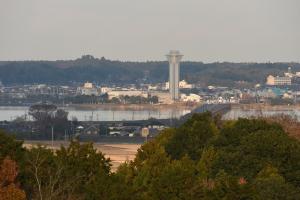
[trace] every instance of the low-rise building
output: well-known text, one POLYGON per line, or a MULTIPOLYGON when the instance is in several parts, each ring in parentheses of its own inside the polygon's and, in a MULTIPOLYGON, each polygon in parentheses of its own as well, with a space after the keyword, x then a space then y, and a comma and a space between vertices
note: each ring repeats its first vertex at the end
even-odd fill
POLYGON ((100 91, 101 91, 102 94, 108 93, 108 92, 112 91, 112 88, 108 87, 101 87, 100 91))
POLYGON ((93 85, 92 83, 88 82, 86 82, 82 87, 78 87, 77 90, 77 94, 91 96, 93 95, 98 96, 99 94, 98 88, 93 85))
POLYGON ((181 97, 181 101, 188 102, 197 102, 197 103, 201 101, 202 98, 200 98, 202 97, 196 94, 192 94, 192 93, 188 95, 182 94, 181 97))
POLYGON ((83 132, 85 133, 83 134, 92 135, 98 135, 100 131, 100 130, 97 126, 93 125, 90 126, 86 128, 85 128, 83 132))
POLYGON ((188 83, 187 81, 183 80, 179 82, 179 88, 186 89, 192 89, 193 87, 193 85, 188 83))
MULTIPOLYGON (((183 80, 179 82, 179 88, 184 89, 190 89, 194 88, 194 85, 188 83, 187 81, 183 80)), ((165 89, 168 90, 169 88, 169 82, 166 82, 165 85, 165 89)))
POLYGON ((267 81, 266 84, 269 85, 273 86, 278 85, 290 85, 292 84, 292 80, 291 77, 285 77, 275 76, 277 77, 270 75, 267 77, 267 81))
POLYGON ((147 98, 148 97, 148 93, 141 90, 110 90, 112 91, 108 91, 107 93, 109 97, 109 99, 111 99, 115 97, 115 98, 119 98, 121 96, 139 96, 147 98))

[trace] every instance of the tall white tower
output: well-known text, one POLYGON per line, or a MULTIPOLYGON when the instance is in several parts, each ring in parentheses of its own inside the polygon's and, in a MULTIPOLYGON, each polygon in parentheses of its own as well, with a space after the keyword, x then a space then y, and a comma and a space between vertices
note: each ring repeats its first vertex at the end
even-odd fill
POLYGON ((171 50, 168 55, 166 55, 169 62, 169 89, 171 97, 171 99, 175 101, 178 100, 179 100, 180 96, 179 89, 180 68, 180 62, 183 56, 184 55, 181 55, 179 51, 175 50, 171 50))

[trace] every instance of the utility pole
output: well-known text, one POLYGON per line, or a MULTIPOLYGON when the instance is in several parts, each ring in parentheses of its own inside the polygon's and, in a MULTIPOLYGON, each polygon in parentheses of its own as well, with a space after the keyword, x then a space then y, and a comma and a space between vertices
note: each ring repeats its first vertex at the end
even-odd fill
POLYGON ((67 141, 67 137, 66 130, 65 130, 64 134, 65 132, 64 139, 66 141, 67 141))
POLYGON ((51 132, 52 142, 52 150, 54 147, 54 129, 52 124, 51 128, 51 132))
POLYGON ((255 103, 259 103, 259 100, 257 90, 260 86, 260 84, 256 84, 255 87, 255 103))

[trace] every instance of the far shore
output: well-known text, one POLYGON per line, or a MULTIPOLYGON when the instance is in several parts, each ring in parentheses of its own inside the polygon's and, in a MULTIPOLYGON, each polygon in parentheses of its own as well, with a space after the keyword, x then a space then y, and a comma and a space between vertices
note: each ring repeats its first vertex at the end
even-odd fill
MULTIPOLYGON (((146 110, 154 110, 175 109, 183 109, 192 110, 202 104, 189 104, 181 102, 177 102, 179 103, 167 104, 114 104, 110 103, 100 104, 72 104, 60 105, 62 104, 57 105, 58 107, 66 109, 85 110, 95 110, 99 109, 104 110, 127 110, 131 111, 146 110)), ((30 105, 8 105, 6 106, 0 106, 0 108, 5 108, 12 107, 19 108, 26 107, 30 107, 30 105)))
POLYGON ((191 110, 197 107, 200 104, 189 104, 183 103, 179 102, 181 103, 165 104, 73 104, 66 107, 67 108, 81 109, 86 110, 84 109, 93 110, 97 109, 108 110, 130 110, 134 111, 141 110, 154 110, 173 109, 186 109, 191 110))

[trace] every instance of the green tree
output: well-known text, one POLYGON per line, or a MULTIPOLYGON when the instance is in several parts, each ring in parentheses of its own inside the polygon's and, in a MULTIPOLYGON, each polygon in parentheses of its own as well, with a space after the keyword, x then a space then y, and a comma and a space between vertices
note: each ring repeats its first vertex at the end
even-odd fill
POLYGON ((166 151, 171 157, 175 159, 179 159, 183 156, 187 154, 191 159, 196 160, 200 158, 202 152, 208 141, 218 134, 218 130, 210 113, 205 113, 203 114, 194 114, 191 119, 190 119, 184 124, 176 130, 176 132, 173 136, 165 146, 166 151))
POLYGON ((16 141, 13 136, 10 136, 4 132, 5 131, 0 130, 0 162, 5 158, 8 156, 9 157, 13 160, 21 161, 24 155, 25 151, 25 150, 22 145, 23 145, 23 142, 21 141, 16 141))
POLYGON ((257 176, 254 182, 254 186, 255 190, 257 193, 257 199, 274 200, 293 200, 300 199, 300 189, 295 187, 291 184, 286 181, 283 176, 280 175, 278 169, 277 169, 270 165, 268 165, 260 171, 257 176))

